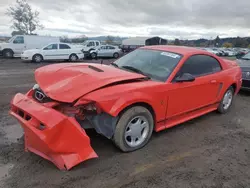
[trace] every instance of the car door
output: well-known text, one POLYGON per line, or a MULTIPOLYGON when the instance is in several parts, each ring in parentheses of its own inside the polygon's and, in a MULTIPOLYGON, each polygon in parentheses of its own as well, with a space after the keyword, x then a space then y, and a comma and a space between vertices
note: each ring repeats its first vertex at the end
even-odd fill
POLYGON ((24 38, 24 36, 17 36, 13 41, 13 48, 14 52, 16 55, 20 55, 26 48, 24 38))
POLYGON ((108 51, 108 55, 109 57, 113 57, 113 55, 115 52, 115 47, 111 46, 107 46, 109 47, 108 51))
POLYGON ((58 44, 54 43, 56 44, 51 44, 44 48, 43 49, 43 58, 46 60, 54 60, 58 58, 58 44))
POLYGON ((108 46, 102 46, 98 51, 98 56, 101 57, 105 57, 106 55, 107 48, 106 50, 106 47, 108 46))
POLYGON ((211 105, 215 103, 218 95, 222 86, 219 79, 220 74, 219 73, 222 69, 219 61, 213 57, 208 55, 193 55, 186 60, 183 65, 175 76, 175 77, 172 81, 170 88, 172 88, 168 92, 168 106, 166 115, 166 119, 180 115, 211 105), (184 74, 184 73, 188 73, 194 76, 195 80, 191 82, 176 82, 176 78, 184 74))
POLYGON ((69 59, 69 58, 71 51, 71 47, 69 45, 65 44, 59 44, 59 50, 57 51, 58 59, 69 59))

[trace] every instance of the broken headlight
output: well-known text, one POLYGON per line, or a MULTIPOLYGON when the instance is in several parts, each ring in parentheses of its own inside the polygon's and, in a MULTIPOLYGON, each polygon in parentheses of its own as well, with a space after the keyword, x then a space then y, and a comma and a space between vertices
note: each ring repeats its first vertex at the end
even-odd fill
POLYGON ((55 107, 55 109, 59 111, 67 116, 72 117, 77 117, 77 118, 82 120, 85 119, 85 115, 90 115, 90 114, 94 115, 95 114, 100 113, 100 109, 97 107, 95 103, 91 102, 91 103, 74 106, 69 104, 62 104, 55 107))

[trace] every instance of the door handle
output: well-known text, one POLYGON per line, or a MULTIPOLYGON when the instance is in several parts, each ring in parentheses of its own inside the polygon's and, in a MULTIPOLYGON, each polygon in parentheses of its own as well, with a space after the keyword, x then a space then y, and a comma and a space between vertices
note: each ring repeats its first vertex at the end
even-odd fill
POLYGON ((217 80, 212 80, 209 82, 213 84, 217 83, 217 80))

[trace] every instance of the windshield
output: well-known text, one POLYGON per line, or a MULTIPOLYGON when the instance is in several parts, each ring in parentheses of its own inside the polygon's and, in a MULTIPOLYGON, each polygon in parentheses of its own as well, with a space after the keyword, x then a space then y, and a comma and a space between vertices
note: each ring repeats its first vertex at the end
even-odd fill
POLYGON ((250 53, 247 53, 247 54, 241 57, 241 59, 243 59, 250 60, 250 53))
POLYGON ((11 38, 8 40, 8 43, 11 43, 15 38, 15 36, 11 38))
POLYGON ((166 81, 168 77, 169 77, 173 70, 182 58, 182 55, 170 52, 166 52, 154 50, 144 49, 138 49, 122 57, 116 61, 114 63, 120 67, 120 68, 124 68, 126 70, 135 70, 137 69, 137 71, 133 71, 139 73, 146 75, 152 79, 162 81, 166 81), (131 69, 131 67, 133 68, 135 69, 131 69))
POLYGON ((90 41, 86 41, 82 43, 82 45, 86 46, 89 42, 90 41))

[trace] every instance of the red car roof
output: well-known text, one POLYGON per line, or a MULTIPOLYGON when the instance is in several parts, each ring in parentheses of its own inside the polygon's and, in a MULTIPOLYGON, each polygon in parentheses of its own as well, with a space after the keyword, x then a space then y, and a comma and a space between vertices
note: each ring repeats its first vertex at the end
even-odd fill
POLYGON ((153 46, 146 46, 141 48, 146 49, 150 49, 154 50, 167 51, 180 54, 185 55, 187 54, 200 52, 204 53, 206 51, 198 49, 197 48, 181 46, 167 45, 155 45, 153 46))

